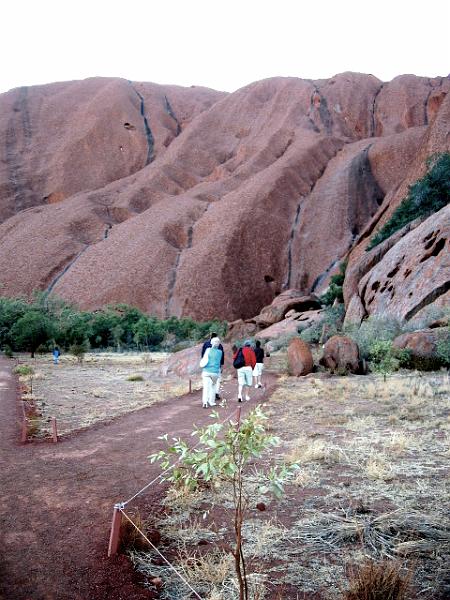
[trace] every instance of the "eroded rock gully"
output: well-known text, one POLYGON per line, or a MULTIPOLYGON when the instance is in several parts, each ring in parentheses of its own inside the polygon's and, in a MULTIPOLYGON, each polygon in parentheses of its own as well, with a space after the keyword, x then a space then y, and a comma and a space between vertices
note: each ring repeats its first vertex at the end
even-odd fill
POLYGON ((397 237, 384 252, 365 252, 371 232, 385 222, 407 192, 408 186, 424 173, 426 159, 431 153, 449 150, 449 79, 401 76, 384 83, 370 75, 344 73, 322 82, 280 77, 253 83, 229 95, 200 87, 185 88, 102 78, 12 90, 0 97, 0 261, 2 292, 11 295, 44 289, 90 310, 112 302, 127 302, 159 316, 188 315, 197 318, 251 318, 285 289, 296 288, 302 294, 321 293, 342 259, 349 258, 344 297, 358 315, 391 312, 405 319, 448 296, 448 242, 449 234, 445 211, 434 217, 441 228, 441 237, 416 257, 419 246, 414 235, 425 235, 432 218, 397 237), (403 256, 412 280, 428 280, 408 290, 398 281, 401 269, 390 277, 395 256, 403 256))

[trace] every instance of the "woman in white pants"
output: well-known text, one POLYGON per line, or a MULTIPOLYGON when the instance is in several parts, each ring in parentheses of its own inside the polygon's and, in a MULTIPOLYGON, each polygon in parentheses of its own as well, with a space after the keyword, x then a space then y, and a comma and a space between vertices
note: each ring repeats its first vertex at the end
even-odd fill
POLYGON ((220 341, 218 337, 211 338, 211 347, 207 348, 200 362, 200 367, 202 367, 203 392, 202 393, 202 404, 203 408, 216 405, 215 399, 216 397, 216 387, 221 371, 221 363, 223 351, 218 348, 220 341))

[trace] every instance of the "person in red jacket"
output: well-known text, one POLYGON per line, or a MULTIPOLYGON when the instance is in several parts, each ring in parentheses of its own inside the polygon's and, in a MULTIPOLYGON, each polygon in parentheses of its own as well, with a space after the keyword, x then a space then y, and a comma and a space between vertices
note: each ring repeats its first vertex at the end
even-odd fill
POLYGON ((238 381, 238 402, 242 402, 243 398, 243 391, 244 387, 248 388, 244 399, 249 402, 250 398, 248 391, 252 386, 252 373, 256 363, 256 357, 250 340, 246 340, 242 349, 237 350, 233 357, 233 361, 241 350, 246 364, 245 365, 237 369, 238 381))

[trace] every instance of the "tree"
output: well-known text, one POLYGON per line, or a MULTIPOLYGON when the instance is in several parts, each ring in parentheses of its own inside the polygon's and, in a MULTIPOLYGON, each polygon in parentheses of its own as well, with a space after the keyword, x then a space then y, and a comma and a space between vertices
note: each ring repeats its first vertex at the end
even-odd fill
MULTIPOLYGON (((231 486, 234 509, 232 515, 235 543, 232 551, 240 593, 240 600, 249 599, 246 566, 242 542, 242 527, 250 505, 250 499, 254 497, 255 489, 250 490, 250 478, 258 481, 258 489, 261 494, 271 492, 279 499, 284 494, 284 484, 298 467, 296 464, 288 466, 272 467, 266 472, 259 470, 251 463, 269 449, 279 444, 279 438, 267 433, 264 425, 267 418, 260 407, 256 407, 240 424, 231 422, 223 423, 215 422, 203 428, 195 429, 192 435, 198 438, 198 444, 192 448, 183 440, 176 437, 166 451, 161 451, 150 456, 151 462, 159 461, 163 470, 169 469, 173 456, 179 459, 166 479, 174 484, 194 489, 203 484, 224 482, 231 486)), ((217 419, 219 415, 215 412, 211 416, 217 419)), ((167 434, 160 439, 168 440, 167 434)))
POLYGON ((165 332, 162 322, 158 321, 157 319, 145 316, 142 316, 137 323, 133 325, 134 339, 136 344, 145 346, 147 348, 156 347, 164 340, 165 332))
POLYGON ((46 343, 54 337, 54 325, 50 318, 45 314, 36 310, 32 310, 24 314, 24 316, 17 320, 11 330, 11 337, 15 346, 19 349, 30 351, 32 357, 39 346, 46 343))

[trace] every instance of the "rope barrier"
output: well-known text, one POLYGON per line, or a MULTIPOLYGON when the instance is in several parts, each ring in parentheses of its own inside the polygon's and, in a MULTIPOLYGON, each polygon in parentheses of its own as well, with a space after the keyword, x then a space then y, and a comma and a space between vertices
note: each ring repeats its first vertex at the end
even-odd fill
MULTIPOLYGON (((137 492, 129 499, 121 503, 124 507, 134 500, 137 497, 159 480, 166 474, 173 469, 174 469, 181 459, 180 456, 176 461, 147 484, 143 488, 137 492)), ((234 414, 238 414, 237 419, 240 420, 240 415, 241 407, 236 408, 238 409, 232 411, 219 425, 222 425, 231 419, 234 414)), ((192 450, 196 448, 201 442, 199 441, 193 446, 192 450)))
POLYGON ((183 576, 166 558, 156 547, 141 530, 124 511, 119 505, 117 508, 121 513, 134 527, 142 536, 153 549, 162 559, 176 574, 185 584, 193 593, 198 600, 203 600, 202 598, 183 576))

